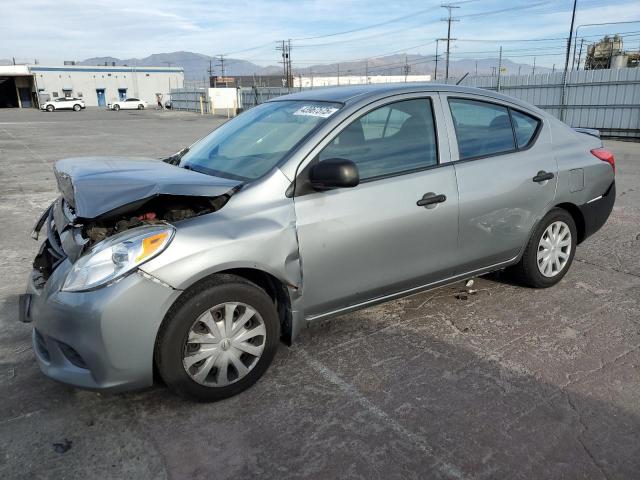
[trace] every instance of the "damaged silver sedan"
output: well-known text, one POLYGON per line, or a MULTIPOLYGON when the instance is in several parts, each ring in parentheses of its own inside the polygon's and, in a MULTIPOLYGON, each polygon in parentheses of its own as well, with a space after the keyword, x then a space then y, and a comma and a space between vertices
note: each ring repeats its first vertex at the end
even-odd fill
POLYGON ((602 147, 597 131, 575 131, 536 107, 495 93, 454 86, 405 84, 312 90, 278 98, 251 109, 165 161, 101 157, 60 160, 54 167, 60 195, 38 220, 33 235, 44 237, 19 308, 21 321, 32 322, 34 350, 42 371, 51 378, 83 388, 120 391, 152 385, 155 371, 170 389, 188 398, 209 401, 229 397, 253 385, 269 367, 281 340, 290 344, 307 323, 496 270, 507 269, 530 287, 549 287, 561 280, 571 265, 577 245, 605 224, 615 201, 614 156, 602 147))

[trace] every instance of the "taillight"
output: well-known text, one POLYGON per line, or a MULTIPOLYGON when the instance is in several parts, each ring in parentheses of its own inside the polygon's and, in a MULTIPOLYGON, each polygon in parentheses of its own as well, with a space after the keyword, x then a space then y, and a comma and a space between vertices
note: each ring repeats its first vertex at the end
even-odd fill
POLYGON ((607 149, 602 148, 591 149, 591 153, 599 159, 606 162, 610 164, 613 169, 615 175, 616 170, 615 163, 615 158, 613 152, 607 149))

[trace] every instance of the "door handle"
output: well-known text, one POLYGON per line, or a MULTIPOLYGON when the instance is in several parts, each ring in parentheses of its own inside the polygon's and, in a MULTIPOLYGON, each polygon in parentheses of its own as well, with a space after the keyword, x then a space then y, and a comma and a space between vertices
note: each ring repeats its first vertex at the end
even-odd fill
POLYGON ((537 175, 533 177, 533 181, 537 183, 553 179, 554 178, 554 174, 550 172, 546 172, 542 170, 537 173, 537 175))
POLYGON ((421 199, 416 202, 417 206, 423 207, 427 207, 431 205, 435 205, 436 204, 445 202, 447 198, 446 195, 442 194, 426 193, 421 199))

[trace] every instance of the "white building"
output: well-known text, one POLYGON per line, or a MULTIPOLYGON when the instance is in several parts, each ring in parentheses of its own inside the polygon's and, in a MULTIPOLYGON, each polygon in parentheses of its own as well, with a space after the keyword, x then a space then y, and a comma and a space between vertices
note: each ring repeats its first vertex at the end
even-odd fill
POLYGON ((294 76, 294 87, 317 87, 362 84, 396 83, 411 82, 427 82, 431 80, 431 75, 396 75, 371 75, 367 76, 353 75, 344 75, 340 76, 294 76))
POLYGON ((156 95, 161 94, 164 99, 168 99, 170 90, 184 87, 184 73, 182 67, 91 66, 82 66, 70 65, 60 66, 26 65, 24 66, 0 66, 0 107, 37 107, 40 100, 44 98, 73 97, 82 98, 87 106, 95 106, 106 107, 107 103, 132 97, 145 100, 151 105, 156 104, 156 95))

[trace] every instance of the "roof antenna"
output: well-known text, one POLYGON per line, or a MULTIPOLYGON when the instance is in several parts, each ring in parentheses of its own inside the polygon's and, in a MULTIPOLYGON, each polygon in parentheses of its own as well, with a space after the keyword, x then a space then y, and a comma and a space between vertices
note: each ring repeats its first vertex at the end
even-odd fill
POLYGON ((466 72, 462 78, 456 82, 456 85, 459 85, 469 74, 469 72, 467 72, 467 74, 466 72))

